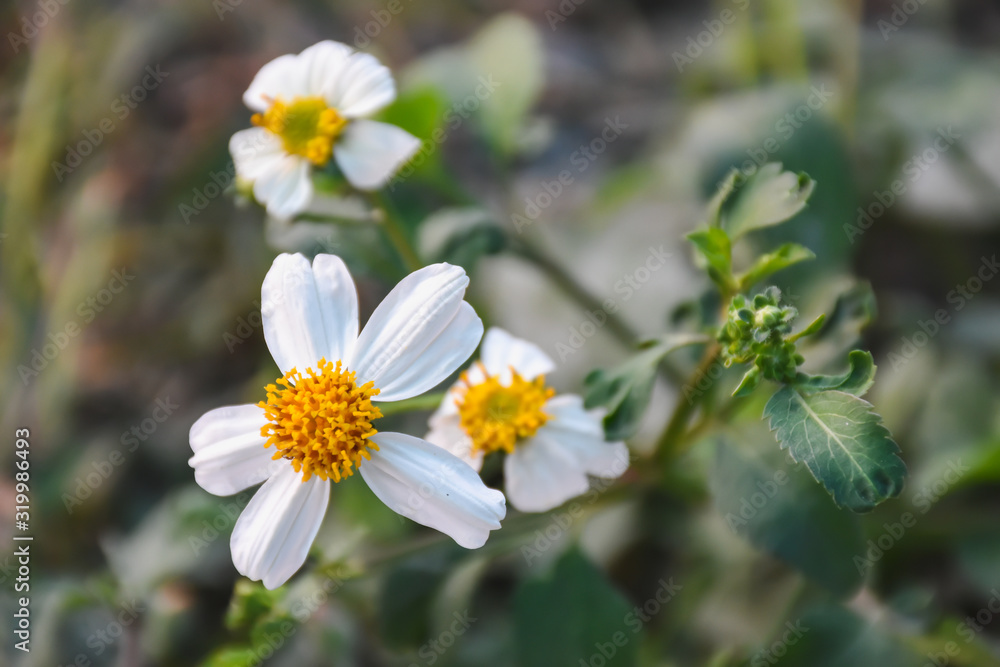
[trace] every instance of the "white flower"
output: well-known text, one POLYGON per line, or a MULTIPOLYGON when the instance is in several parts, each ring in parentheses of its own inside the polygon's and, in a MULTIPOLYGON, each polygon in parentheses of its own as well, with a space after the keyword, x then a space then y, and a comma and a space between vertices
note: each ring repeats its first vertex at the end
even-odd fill
POLYGON ((330 494, 330 480, 339 481, 357 470, 376 496, 395 512, 447 534, 465 548, 480 548, 505 515, 504 495, 488 488, 464 462, 422 439, 398 433, 376 432, 371 423, 382 415, 376 403, 397 401, 421 394, 446 379, 476 350, 484 327, 471 306, 463 300, 468 278, 461 268, 441 263, 418 270, 402 280, 376 309, 359 335, 357 291, 344 263, 334 255, 318 255, 312 264, 303 256, 283 254, 276 258, 262 285, 262 321, 266 343, 283 377, 267 388, 267 402, 215 409, 202 416, 191 428, 190 442, 195 455, 189 461, 199 485, 215 495, 230 495, 264 481, 234 526, 231 541, 233 561, 240 573, 273 589, 287 581, 302 565, 323 519, 330 494))
POLYGON ((347 179, 358 189, 373 190, 382 186, 419 148, 420 140, 396 126, 365 119, 392 102, 396 95, 395 85, 389 70, 371 55, 355 51, 347 45, 325 40, 297 54, 278 57, 262 67, 243 96, 244 103, 256 113, 251 120, 257 127, 236 132, 229 143, 238 177, 253 182, 254 196, 265 205, 269 214, 288 219, 306 207, 313 193, 312 166, 323 167, 333 158, 347 179))
POLYGON ((555 396, 555 391, 545 386, 544 374, 554 369, 555 364, 539 347, 497 328, 490 328, 484 339, 479 363, 472 366, 450 390, 429 423, 430 429, 426 439, 458 456, 478 471, 486 454, 501 450, 507 452, 504 467, 506 496, 512 506, 523 512, 545 512, 589 490, 588 475, 605 478, 617 478, 628 468, 628 449, 623 442, 605 443, 600 411, 586 411, 581 397, 573 395, 555 396))

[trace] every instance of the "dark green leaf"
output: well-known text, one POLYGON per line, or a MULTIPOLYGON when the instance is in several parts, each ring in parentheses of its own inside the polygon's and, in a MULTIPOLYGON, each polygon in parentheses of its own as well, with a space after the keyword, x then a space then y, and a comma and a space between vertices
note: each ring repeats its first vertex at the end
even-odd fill
POLYGON ((697 250, 696 261, 699 267, 705 270, 713 281, 725 290, 730 290, 734 287, 732 275, 731 258, 731 244, 727 233, 720 228, 712 227, 697 230, 688 234, 686 238, 692 242, 697 250))
POLYGON ((864 551, 864 540, 858 518, 852 514, 838 510, 823 491, 800 468, 787 470, 746 455, 740 450, 725 442, 719 442, 710 480, 716 507, 732 530, 758 548, 784 561, 836 595, 848 596, 862 584, 862 575, 852 560, 855 555, 864 551))
POLYGON ((849 353, 850 370, 844 374, 832 376, 812 376, 800 372, 794 383, 806 391, 836 390, 862 397, 874 383, 875 372, 877 368, 870 353, 862 350, 855 350, 849 353))
POLYGON ((637 635, 642 629, 642 620, 632 612, 632 607, 605 578, 602 572, 593 565, 577 550, 571 550, 558 561, 553 572, 547 579, 525 581, 515 597, 515 637, 520 657, 518 664, 524 667, 577 667, 581 664, 596 664, 590 661, 596 656, 607 667, 620 667, 636 665, 640 639, 637 635), (600 645, 609 645, 613 650, 605 651, 610 656, 599 653, 600 645))
POLYGON ((705 336, 688 334, 675 334, 654 342, 650 347, 642 350, 623 364, 611 370, 595 370, 585 378, 585 404, 588 409, 601 406, 608 410, 604 418, 604 427, 607 438, 611 440, 623 440, 633 436, 638 427, 639 422, 649 403, 659 364, 667 354, 683 346, 706 342, 705 336))
POLYGON ((805 173, 783 172, 780 163, 768 163, 759 169, 739 191, 734 203, 722 222, 722 227, 733 241, 754 230, 778 224, 792 218, 804 208, 815 187, 815 182, 805 173))
POLYGON ((816 255, 810 250, 796 243, 789 243, 781 246, 776 250, 759 257, 751 268, 737 278, 741 291, 745 291, 778 271, 803 261, 814 259, 816 255))
POLYGON ((729 171, 724 179, 720 183, 715 194, 709 202, 707 208, 707 223, 709 227, 718 227, 721 222, 721 214, 723 206, 735 190, 740 171, 734 168, 729 171))
POLYGON ((907 468, 898 455, 899 450, 882 421, 867 401, 845 392, 833 390, 807 394, 791 386, 785 386, 773 395, 765 407, 764 414, 783 449, 787 449, 795 460, 806 464, 814 476, 830 493, 838 505, 860 513, 869 511, 882 501, 896 496, 901 492, 907 468))

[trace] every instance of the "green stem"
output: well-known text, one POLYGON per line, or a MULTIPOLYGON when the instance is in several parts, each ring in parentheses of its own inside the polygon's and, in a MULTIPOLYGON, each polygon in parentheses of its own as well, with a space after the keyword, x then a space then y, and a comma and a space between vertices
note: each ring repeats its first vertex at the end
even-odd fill
POLYGON ((424 267, 402 223, 401 216, 389 197, 383 194, 375 194, 372 198, 374 203, 381 212, 380 221, 382 228, 408 271, 415 271, 424 267))
POLYGON ((604 308, 604 302, 591 294, 575 280, 573 276, 561 266, 533 245, 521 239, 514 247, 515 251, 523 258, 531 262, 538 268, 563 291, 580 305, 590 311, 603 311, 607 318, 605 325, 612 334, 623 344, 628 347, 634 346, 639 340, 639 334, 634 329, 615 313, 608 313, 604 308))
POLYGON ((416 411, 436 409, 447 396, 446 392, 438 392, 434 393, 429 393, 403 400, 378 405, 383 417, 384 417, 416 411))
POLYGON ((717 361, 722 347, 713 341, 706 349, 697 367, 681 387, 670 418, 656 446, 655 456, 658 461, 665 463, 682 452, 687 444, 687 426, 691 416, 706 394, 690 395, 684 390, 697 384, 700 379, 705 376, 717 361))

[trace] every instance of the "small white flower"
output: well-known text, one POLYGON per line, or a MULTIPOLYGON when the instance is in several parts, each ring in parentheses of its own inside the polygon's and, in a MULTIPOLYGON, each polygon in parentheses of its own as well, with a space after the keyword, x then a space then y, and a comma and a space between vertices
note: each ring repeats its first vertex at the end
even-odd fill
POLYGON ((262 285, 262 320, 266 344, 284 376, 267 388, 267 400, 257 404, 219 408, 204 415, 191 427, 190 442, 195 455, 189 460, 199 486, 216 495, 230 495, 264 481, 234 526, 231 541, 233 561, 240 573, 273 589, 288 580, 303 564, 325 514, 332 481, 337 482, 357 470, 376 496, 395 512, 451 536, 461 547, 480 548, 505 515, 504 494, 486 487, 475 472, 458 458, 414 436, 376 431, 371 423, 382 416, 376 403, 398 401, 421 394, 446 379, 473 353, 484 332, 482 322, 463 297, 469 280, 462 268, 441 263, 418 270, 402 280, 376 309, 359 335, 357 291, 344 263, 334 255, 318 255, 312 264, 302 255, 282 254, 276 258, 262 285))
POLYGON ((511 505, 523 512, 544 512, 588 491, 588 475, 605 478, 617 478, 628 468, 628 449, 623 442, 605 443, 600 411, 586 411, 580 396, 556 394, 545 385, 544 374, 554 369, 555 364, 539 347, 497 328, 490 328, 484 339, 479 363, 473 365, 450 390, 429 423, 430 429, 426 439, 460 457, 478 472, 485 454, 507 451, 504 467, 506 495, 511 505))
POLYGON ((256 113, 251 120, 257 127, 236 132, 229 143, 238 177, 253 182, 254 196, 265 205, 269 213, 281 218, 291 218, 307 206, 313 193, 312 166, 323 167, 333 158, 347 179, 358 189, 373 190, 382 186, 419 148, 421 141, 397 126, 365 119, 392 102, 397 93, 389 70, 371 55, 355 51, 347 45, 325 40, 298 54, 278 57, 262 67, 243 96, 244 103, 256 113))

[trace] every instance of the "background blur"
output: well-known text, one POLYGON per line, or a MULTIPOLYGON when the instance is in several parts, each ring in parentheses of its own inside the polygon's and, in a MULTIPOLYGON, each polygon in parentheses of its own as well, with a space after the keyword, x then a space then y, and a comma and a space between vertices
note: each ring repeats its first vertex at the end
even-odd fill
MULTIPOLYGON (((505 1, 24 0, 0 7, 0 345, 3 475, 0 481, 0 607, 5 620, 0 665, 567 665, 1000 665, 1000 425, 997 387, 1000 356, 1000 287, 995 256, 1000 240, 1000 7, 976 0, 719 0, 715 2, 505 1), (900 445, 911 474, 903 495, 862 518, 838 511, 806 472, 782 457, 752 398, 728 429, 695 446, 661 487, 629 493, 629 480, 581 499, 574 512, 509 517, 483 550, 467 552, 385 509, 356 478, 337 486, 310 566, 273 596, 237 577, 229 556, 228 533, 250 494, 216 499, 194 485, 186 431, 209 408, 261 399, 263 385, 278 376, 259 329, 259 285, 275 254, 284 250, 343 255, 359 283, 363 320, 403 272, 364 200, 342 200, 334 177, 314 207, 338 222, 275 222, 233 192, 228 138, 250 122, 240 96, 261 64, 325 38, 346 42, 378 55, 396 74, 401 97, 383 116, 429 141, 420 158, 387 191, 426 261, 461 262, 472 274, 470 298, 485 321, 537 342, 561 363, 551 382, 576 394, 587 371, 626 359, 629 336, 657 336, 708 288, 680 237, 698 223, 707 198, 726 171, 777 160, 819 182, 809 206, 797 219, 761 237, 805 243, 818 260, 779 275, 787 298, 805 313, 837 313, 848 335, 829 344, 833 360, 855 342, 873 351, 880 370, 871 396, 900 445), (32 652, 14 650, 14 434, 30 428, 32 652), (624 323, 580 331, 590 305, 612 299, 624 323), (671 255, 658 271, 636 274, 653 251, 671 255)), ((678 389, 663 384, 632 447, 639 457, 650 449, 678 389)), ((395 416, 397 429, 422 434, 428 412, 395 416)))

